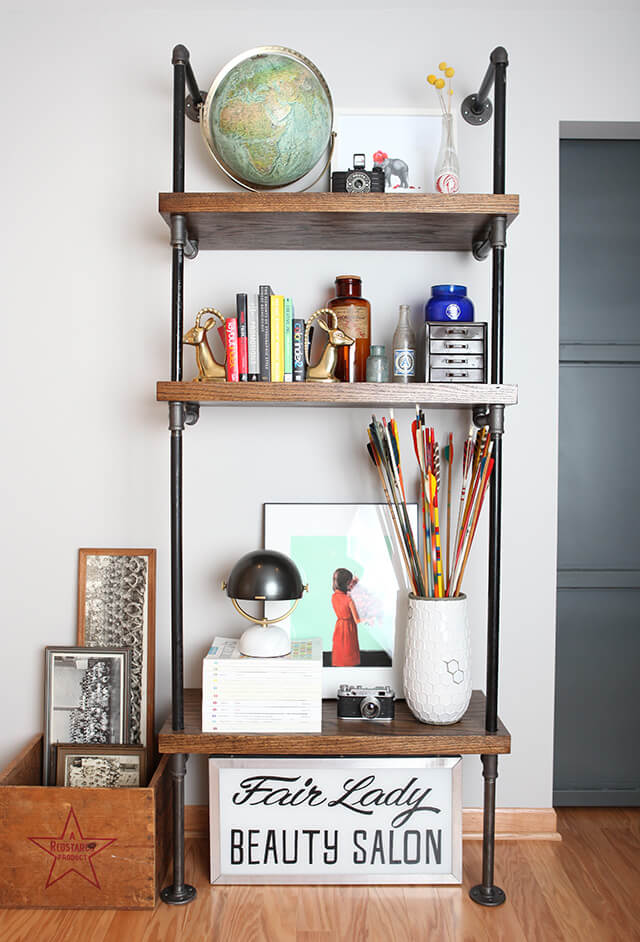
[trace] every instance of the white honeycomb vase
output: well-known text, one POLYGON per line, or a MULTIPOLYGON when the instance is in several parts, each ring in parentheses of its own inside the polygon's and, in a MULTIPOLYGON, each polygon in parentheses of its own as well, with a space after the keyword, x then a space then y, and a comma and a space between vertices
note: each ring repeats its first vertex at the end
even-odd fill
POLYGON ((441 725, 457 722, 466 712, 471 698, 470 637, 466 596, 447 598, 418 598, 410 593, 409 598, 403 678, 406 700, 413 714, 422 722, 441 725))

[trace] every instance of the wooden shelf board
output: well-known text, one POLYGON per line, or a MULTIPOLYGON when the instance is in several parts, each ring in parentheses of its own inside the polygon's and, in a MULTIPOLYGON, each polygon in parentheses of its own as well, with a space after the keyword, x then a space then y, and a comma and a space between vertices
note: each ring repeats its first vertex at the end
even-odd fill
POLYGON ((391 724, 372 723, 362 720, 337 720, 335 700, 323 701, 322 733, 203 733, 201 727, 201 689, 186 689, 184 701, 185 730, 175 733, 168 718, 159 734, 158 747, 160 753, 184 753, 245 755, 328 756, 413 756, 479 754, 508 754, 511 747, 510 734, 499 720, 497 733, 489 734, 484 729, 485 697, 481 691, 474 691, 466 714, 458 723, 447 726, 434 726, 421 723, 415 719, 404 701, 396 702, 396 717, 391 724))
POLYGON ((265 405, 353 407, 412 406, 417 403, 427 406, 458 408, 495 404, 512 405, 517 403, 518 393, 517 386, 509 385, 435 383, 389 384, 361 383, 229 383, 169 382, 159 381, 157 385, 157 401, 197 402, 203 405, 244 404, 265 405))
POLYGON ((337 193, 159 193, 159 211, 169 225, 171 213, 186 215, 189 236, 198 240, 200 249, 231 250, 327 250, 470 251, 474 241, 483 237, 492 219, 497 215, 506 215, 508 226, 519 213, 519 197, 515 195, 475 194, 418 194, 414 195, 370 194, 366 196, 337 193))

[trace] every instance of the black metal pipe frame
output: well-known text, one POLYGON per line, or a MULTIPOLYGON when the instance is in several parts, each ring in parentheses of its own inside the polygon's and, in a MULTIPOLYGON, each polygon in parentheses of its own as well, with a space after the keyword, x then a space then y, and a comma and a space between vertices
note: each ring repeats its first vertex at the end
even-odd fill
MULTIPOLYGON (((171 437, 171 613, 172 669, 172 726, 175 731, 184 730, 183 639, 183 563, 182 554, 183 538, 182 515, 182 438, 185 422, 185 408, 183 403, 173 402, 169 404, 169 424, 171 437)), ((196 888, 184 883, 184 784, 187 757, 183 753, 171 756, 173 811, 173 883, 161 891, 161 897, 164 902, 176 905, 190 902, 196 895, 196 888)), ((172 61, 174 70, 173 119, 174 144, 173 151, 173 192, 184 192, 185 146, 185 82, 195 83, 187 49, 179 44, 173 51, 172 61)), ((172 319, 171 376, 173 381, 182 380, 182 347, 184 300, 184 242, 176 239, 172 224, 172 319)))
MULTIPOLYGON (((489 423, 493 444, 494 466, 490 488, 489 515, 489 534, 486 693, 485 727, 488 733, 496 732, 498 727, 498 699, 501 550, 502 457, 503 407, 490 407, 489 423)), ((494 883, 495 818, 496 783, 498 764, 498 755, 482 755, 484 783, 483 844, 482 883, 470 889, 470 897, 480 905, 495 906, 505 903, 505 892, 494 883)), ((498 47, 491 53, 491 61, 476 99, 479 107, 483 107, 492 83, 494 83, 494 133, 493 188, 495 194, 505 193, 505 179, 506 71, 509 60, 505 49, 498 47)), ((491 384, 503 383, 504 290, 504 262, 506 219, 495 220, 491 236, 492 254, 492 309, 491 384)))
MULTIPOLYGON (((172 724, 175 731, 184 729, 183 678, 182 462, 182 437, 185 421, 184 403, 170 403, 171 461, 172 639, 172 724)), ((494 446, 493 456, 495 461, 490 494, 489 580, 487 660, 487 698, 485 725, 488 732, 497 731, 497 710, 501 535, 502 407, 491 407, 489 420, 494 446)), ((497 755, 482 755, 484 787, 483 842, 483 883, 470 889, 470 897, 484 906, 497 906, 505 901, 505 893, 494 884, 495 796, 497 773, 497 755)), ((171 756, 171 772, 173 780, 173 884, 162 890, 161 897, 165 903, 188 904, 196 895, 196 888, 184 883, 184 784, 187 756, 182 753, 171 756)), ((507 54, 501 46, 492 51, 490 63, 476 99, 481 110, 495 80, 494 168, 494 193, 505 193, 505 114, 507 54)), ((195 105, 202 101, 186 47, 179 45, 173 50, 174 82, 174 139, 173 192, 184 192, 185 139, 185 94, 187 82, 195 105)), ((504 225, 503 220, 493 239, 492 318, 492 349, 491 382, 503 383, 504 225)), ((172 379, 178 382, 182 377, 182 355, 184 263, 184 243, 174 239, 172 274, 172 379)))

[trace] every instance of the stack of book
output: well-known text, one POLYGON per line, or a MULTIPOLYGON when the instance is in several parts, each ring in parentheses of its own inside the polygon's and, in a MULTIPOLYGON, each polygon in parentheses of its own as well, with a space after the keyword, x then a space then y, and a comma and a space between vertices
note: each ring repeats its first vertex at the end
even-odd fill
POLYGON ((241 656, 236 639, 215 638, 203 663, 202 731, 207 732, 321 732, 322 680, 322 644, 319 638, 292 642, 292 653, 284 657, 270 658, 253 658, 241 656))
POLYGON ((227 318, 221 331, 226 353, 226 381, 296 382, 305 380, 304 332, 305 321, 294 316, 294 306, 291 298, 273 293, 269 285, 261 285, 257 294, 240 293, 236 295, 236 316, 227 318))

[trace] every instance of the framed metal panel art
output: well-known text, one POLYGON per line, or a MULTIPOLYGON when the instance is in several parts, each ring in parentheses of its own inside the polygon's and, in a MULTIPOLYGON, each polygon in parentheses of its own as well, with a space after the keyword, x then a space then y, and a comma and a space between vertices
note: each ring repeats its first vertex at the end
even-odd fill
POLYGON ((102 787, 107 788, 140 787, 146 786, 146 751, 144 747, 135 745, 124 745, 116 746, 104 744, 57 744, 56 785, 68 787, 102 787))
POLYGON ((127 742, 129 726, 129 678, 130 650, 126 648, 97 648, 50 646, 45 649, 45 727, 43 749, 43 784, 48 785, 55 777, 52 743, 90 743, 121 744, 127 742))
POLYGON ((155 621, 156 549, 79 549, 78 586, 78 644, 89 647, 100 646, 128 647, 131 651, 131 674, 128 742, 146 747, 154 742, 155 621))
MULTIPOLYGON (((402 670, 408 587, 388 507, 383 503, 305 503, 264 504, 265 548, 284 552, 297 564, 309 589, 292 615, 281 623, 294 640, 321 637, 323 644, 323 697, 335 697, 340 684, 347 683, 371 686, 390 684, 399 698, 403 697, 402 670)), ((285 613, 289 603, 269 602, 266 606, 267 614, 272 617, 285 613)), ((417 504, 412 503, 407 506, 411 529, 417 534, 417 504)))
POLYGON ((462 879, 461 757, 444 757, 267 759, 259 757, 209 758, 210 801, 211 883, 232 884, 460 884, 462 879))

